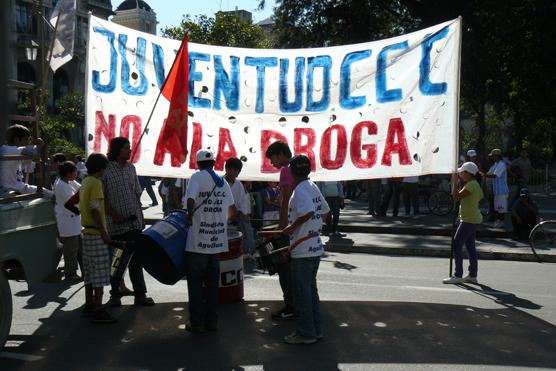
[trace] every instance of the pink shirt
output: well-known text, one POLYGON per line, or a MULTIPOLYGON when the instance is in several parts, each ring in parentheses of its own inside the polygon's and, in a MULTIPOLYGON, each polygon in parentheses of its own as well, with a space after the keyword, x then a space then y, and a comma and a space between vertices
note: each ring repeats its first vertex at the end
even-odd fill
POLYGON ((280 188, 289 187, 293 190, 293 177, 289 165, 281 168, 280 175, 279 186, 280 188))

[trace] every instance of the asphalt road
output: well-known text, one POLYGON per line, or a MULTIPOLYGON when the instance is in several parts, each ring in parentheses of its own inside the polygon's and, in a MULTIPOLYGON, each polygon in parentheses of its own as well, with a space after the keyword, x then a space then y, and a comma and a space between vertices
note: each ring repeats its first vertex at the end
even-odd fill
POLYGON ((441 283, 448 270, 447 259, 359 254, 328 253, 322 260, 318 280, 325 339, 314 345, 289 345, 282 343, 282 338, 294 329, 294 322, 270 320, 269 313, 280 307, 281 293, 276 275, 271 277, 246 265, 244 301, 220 306, 220 328, 218 332, 195 335, 184 331, 187 314, 186 282, 182 281, 173 286, 165 286, 148 277, 149 294, 157 301, 157 306, 146 308, 133 307, 131 298, 124 298, 124 306, 112 311, 120 319, 116 325, 93 325, 80 317, 80 307, 84 301, 82 283, 55 282, 38 285, 29 292, 25 283, 11 282, 14 299, 14 321, 7 345, 0 355, 0 370, 231 370, 439 370, 556 368, 556 265, 506 261, 480 261, 480 286, 448 286, 441 283))

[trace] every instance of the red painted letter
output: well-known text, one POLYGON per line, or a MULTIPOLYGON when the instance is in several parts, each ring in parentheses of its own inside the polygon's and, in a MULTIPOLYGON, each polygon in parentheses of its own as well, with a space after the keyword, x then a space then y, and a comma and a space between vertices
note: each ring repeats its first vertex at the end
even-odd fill
POLYGON ((320 151, 320 159, 322 167, 329 170, 341 168, 345 161, 347 153, 347 134, 343 125, 333 125, 325 130, 322 136, 320 151), (337 131, 337 136, 336 157, 332 160, 331 155, 332 131, 337 131))
POLYGON ((316 138, 315 131, 311 128, 295 128, 294 131, 294 154, 304 154, 310 159, 311 163, 311 170, 315 171, 316 167, 315 156, 313 149, 316 143, 316 138), (307 140, 306 143, 302 144, 302 138, 306 136, 307 140))
POLYGON ((198 123, 193 123, 193 136, 192 140, 190 157, 189 164, 189 168, 191 169, 195 169, 197 168, 196 163, 196 154, 202 147, 202 125, 198 123))
POLYGON ((237 152, 231 139, 229 129, 224 128, 220 128, 219 133, 219 139, 218 152, 217 150, 215 169, 218 170, 224 170, 224 164, 226 160, 232 157, 237 157, 237 152), (229 150, 226 149, 228 146, 229 150))
POLYGON ((279 140, 287 143, 287 140, 285 136, 279 132, 272 130, 261 130, 261 173, 276 173, 280 171, 280 169, 276 169, 271 163, 270 161, 265 155, 266 150, 271 143, 279 140))
POLYGON ((104 136, 108 143, 115 137, 115 117, 112 113, 108 115, 108 122, 107 124, 102 112, 103 111, 96 111, 95 130, 94 146, 93 148, 95 152, 101 152, 101 144, 102 136, 104 136))
POLYGON ((142 121, 140 117, 135 115, 127 115, 122 118, 120 129, 120 136, 130 139, 130 128, 133 127, 133 136, 131 140, 132 152, 134 155, 133 159, 133 163, 137 163, 140 159, 141 155, 141 144, 139 140, 142 130, 142 121))
POLYGON ((364 121, 359 123, 353 128, 350 149, 350 153, 353 164, 358 168, 372 168, 376 163, 377 153, 376 144, 362 144, 362 131, 366 127, 368 135, 377 135, 377 124, 371 121, 364 121), (366 150, 366 159, 362 158, 362 152, 366 150))
POLYGON ((389 122, 388 130, 385 147, 381 163, 382 165, 391 166, 391 158, 392 153, 397 153, 399 157, 399 163, 402 165, 411 165, 411 160, 407 144, 404 125, 401 118, 392 118, 389 122), (395 141, 397 136, 397 142, 395 141))
POLYGON ((158 138, 153 163, 156 165, 163 165, 166 154, 169 152, 171 156, 171 167, 180 167, 185 161, 187 153, 186 142, 187 126, 185 125, 178 126, 170 124, 165 119, 158 138))

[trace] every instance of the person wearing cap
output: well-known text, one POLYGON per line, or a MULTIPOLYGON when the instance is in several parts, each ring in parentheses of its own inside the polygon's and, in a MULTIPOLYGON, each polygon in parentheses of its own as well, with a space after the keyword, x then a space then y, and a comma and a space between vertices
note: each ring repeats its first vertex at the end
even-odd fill
POLYGON ((444 284, 473 283, 477 283, 478 263, 478 258, 475 243, 477 227, 482 223, 482 217, 479 207, 479 203, 483 196, 482 190, 475 177, 478 172, 478 166, 472 162, 465 162, 457 170, 457 174, 452 174, 451 185, 451 190, 452 196, 455 200, 460 201, 460 207, 459 211, 460 223, 453 238, 453 246, 455 265, 455 270, 452 276, 443 280, 444 284), (463 247, 464 243, 467 249, 469 260, 469 274, 463 278, 463 247), (458 178, 462 180, 463 186, 461 189, 458 188, 458 178))
POLYGON ((220 270, 218 254, 228 251, 227 228, 228 221, 235 212, 234 201, 230 187, 224 178, 217 176, 213 169, 215 162, 214 153, 207 149, 201 149, 196 154, 196 159, 198 171, 192 175, 188 183, 185 196, 188 218, 191 224, 187 237, 185 252, 186 271, 188 291, 190 320, 186 325, 186 330, 197 334, 206 331, 216 331, 218 319, 217 311, 220 270), (206 299, 203 293, 203 283, 207 289, 206 299))
POLYGON ((511 211, 512 215, 511 219, 515 234, 518 239, 527 240, 531 231, 538 221, 538 205, 530 198, 528 188, 522 188, 519 193, 519 198, 513 203, 511 211))
POLYGON ((283 339, 287 344, 311 344, 323 338, 321 326, 318 292, 316 278, 320 261, 320 257, 323 253, 323 247, 320 235, 324 219, 330 210, 324 197, 316 184, 309 180, 308 176, 311 170, 311 161, 306 155, 297 155, 291 159, 289 166, 294 180, 293 192, 288 205, 288 224, 281 232, 290 236, 291 262, 295 301, 298 317, 295 331, 283 339))
POLYGON ((493 226, 495 228, 503 228, 505 215, 507 213, 509 189, 507 181, 507 166, 502 157, 502 153, 500 149, 493 149, 489 155, 492 159, 494 163, 489 171, 485 176, 492 179, 492 186, 494 198, 494 211, 496 220, 493 226))

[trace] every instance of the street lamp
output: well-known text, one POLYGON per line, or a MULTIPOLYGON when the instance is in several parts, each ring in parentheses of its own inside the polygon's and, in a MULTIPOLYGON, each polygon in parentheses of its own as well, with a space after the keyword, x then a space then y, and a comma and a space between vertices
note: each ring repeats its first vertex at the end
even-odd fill
POLYGON ((28 61, 35 61, 37 57, 38 48, 38 44, 34 41, 32 39, 30 45, 25 48, 26 57, 28 61))

